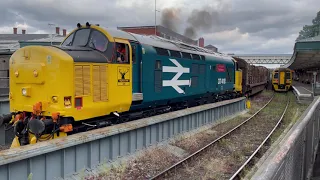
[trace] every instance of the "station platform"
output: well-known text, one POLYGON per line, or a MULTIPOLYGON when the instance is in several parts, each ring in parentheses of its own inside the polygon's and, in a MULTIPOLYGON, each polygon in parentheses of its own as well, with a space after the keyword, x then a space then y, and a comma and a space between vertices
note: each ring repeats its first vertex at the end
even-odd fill
POLYGON ((310 84, 306 84, 296 81, 294 81, 293 84, 293 91, 297 98, 297 101, 300 103, 311 103, 313 101, 314 97, 312 90, 312 85, 310 84))

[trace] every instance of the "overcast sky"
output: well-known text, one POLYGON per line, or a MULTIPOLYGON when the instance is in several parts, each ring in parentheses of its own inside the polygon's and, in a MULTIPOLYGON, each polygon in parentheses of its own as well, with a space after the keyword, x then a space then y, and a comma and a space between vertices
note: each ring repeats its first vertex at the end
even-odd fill
MULTIPOLYGON (((312 20, 320 9, 320 0, 196 0, 157 0, 157 8, 160 12, 157 13, 157 24, 164 23, 183 35, 188 26, 193 28, 192 38, 197 39, 204 36, 205 41, 205 45, 211 44, 219 48, 219 51, 226 53, 239 53, 243 54, 254 53, 292 53, 295 40, 299 32, 305 24, 311 24, 312 20)), ((87 22, 99 24, 106 27, 129 26, 154 25, 155 21, 154 10, 154 0, 1 0, 0 5, 0 33, 11 33, 14 26, 18 27, 18 33, 21 33, 21 29, 25 28, 28 33, 47 33, 51 31, 47 23, 53 23, 62 28, 66 28, 68 32, 75 28, 78 22, 83 23, 87 22)), ((51 32, 56 31, 52 27, 51 32)))

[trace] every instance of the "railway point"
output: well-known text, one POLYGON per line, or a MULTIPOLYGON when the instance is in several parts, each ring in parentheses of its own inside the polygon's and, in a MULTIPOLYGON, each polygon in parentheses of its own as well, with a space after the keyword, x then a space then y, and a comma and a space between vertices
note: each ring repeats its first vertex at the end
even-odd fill
MULTIPOLYGON (((291 40, 294 35, 280 34, 286 37, 279 40, 276 33, 268 34, 269 30, 252 30, 271 22, 253 14, 260 22, 253 23, 249 31, 241 19, 249 16, 249 10, 233 1, 220 3, 223 12, 212 4, 206 4, 210 10, 191 3, 193 8, 178 3, 174 6, 168 2, 154 1, 153 5, 138 13, 134 8, 140 1, 135 4, 108 4, 116 10, 120 7, 135 13, 125 19, 103 21, 94 14, 111 19, 113 10, 100 14, 101 8, 95 5, 96 12, 84 12, 76 15, 71 11, 70 20, 66 17, 59 20, 49 18, 53 23, 44 22, 40 18, 28 19, 30 14, 8 3, 5 13, 10 14, 12 9, 17 10, 16 24, 4 21, 5 26, 0 25, 0 180, 27 179, 39 180, 64 179, 266 179, 320 179, 319 141, 320 137, 320 60, 320 10, 315 10, 308 20, 289 27, 296 30, 298 26, 303 30, 296 32, 297 39, 291 40), (91 17, 84 21, 77 22, 82 16, 91 17), (242 13, 234 9, 229 12, 236 4, 242 13), (287 38, 290 45, 280 43, 287 38), (236 17, 241 26, 229 17, 236 17), (313 25, 300 26, 308 23, 311 19, 313 25), (232 26, 222 22, 235 22, 232 26), (276 42, 275 48, 267 45, 276 42), (24 17, 24 25, 19 21, 24 17)), ((87 4, 80 2, 75 7, 81 9, 87 4)), ((40 16, 36 11, 32 11, 31 16, 40 16)), ((57 10, 47 10, 58 16, 57 10)), ((265 17, 272 18, 266 10, 265 17)), ((279 31, 276 23, 271 25, 279 31)), ((265 4, 275 6, 271 1, 265 4)), ((41 2, 39 6, 46 6, 41 2)), ((32 8, 25 4, 25 8, 32 8)))

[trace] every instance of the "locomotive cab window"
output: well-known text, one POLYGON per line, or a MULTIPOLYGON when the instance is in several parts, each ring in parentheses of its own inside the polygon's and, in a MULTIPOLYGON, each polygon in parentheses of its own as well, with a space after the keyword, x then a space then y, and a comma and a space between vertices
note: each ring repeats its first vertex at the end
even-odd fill
POLYGON ((81 46, 83 47, 87 45, 90 34, 90 29, 81 29, 77 31, 76 31, 73 39, 72 46, 81 46))
POLYGON ((61 45, 62 46, 69 47, 67 46, 73 47, 71 51, 76 48, 76 52, 73 52, 73 54, 78 52, 91 50, 104 55, 102 56, 96 56, 100 58, 101 59, 97 61, 110 63, 113 51, 113 42, 109 42, 109 40, 104 34, 104 33, 95 29, 89 28, 82 28, 77 30, 71 34, 66 39, 61 45))
POLYGON ((108 44, 108 40, 101 32, 93 30, 90 36, 90 37, 88 46, 92 48, 102 52, 106 51, 108 44))
POLYGON ((123 43, 116 43, 116 62, 119 63, 129 64, 130 63, 129 60, 129 54, 130 54, 128 45, 123 43))
POLYGON ((73 39, 74 35, 74 33, 70 35, 69 35, 67 39, 61 44, 64 46, 71 46, 72 44, 73 39))
POLYGON ((278 73, 275 73, 274 76, 275 79, 279 78, 278 77, 278 73))
POLYGON ((286 72, 286 79, 290 79, 291 77, 291 76, 290 72, 286 72))
POLYGON ((71 34, 62 44, 62 46, 73 46, 88 47, 92 49, 97 50, 101 52, 105 52, 107 50, 109 42, 107 38, 104 34, 99 31, 87 28, 83 29, 80 29, 71 34))

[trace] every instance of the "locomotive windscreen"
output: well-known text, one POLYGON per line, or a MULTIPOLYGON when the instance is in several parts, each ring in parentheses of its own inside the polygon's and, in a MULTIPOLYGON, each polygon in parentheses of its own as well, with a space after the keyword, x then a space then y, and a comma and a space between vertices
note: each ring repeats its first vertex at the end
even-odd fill
POLYGON ((115 50, 113 43, 108 40, 104 33, 92 28, 82 28, 77 30, 68 36, 62 43, 60 48, 67 52, 67 53, 73 57, 74 57, 74 61, 79 62, 83 62, 87 61, 92 62, 111 62, 113 53, 115 50), (78 58, 80 57, 86 57, 84 58, 78 58), (92 51, 90 52, 88 54, 88 51, 92 51), (88 57, 89 55, 90 53, 90 57, 88 57))

